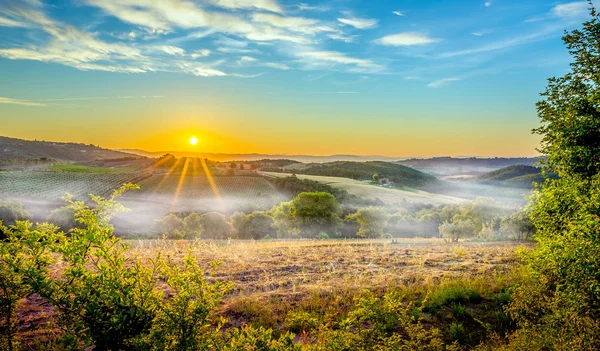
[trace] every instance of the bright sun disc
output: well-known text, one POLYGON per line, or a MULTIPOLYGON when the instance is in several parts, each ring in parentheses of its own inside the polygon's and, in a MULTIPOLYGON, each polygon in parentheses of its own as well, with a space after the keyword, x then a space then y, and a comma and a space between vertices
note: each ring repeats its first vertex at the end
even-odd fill
POLYGON ((198 138, 194 137, 193 137, 189 139, 189 143, 192 145, 196 145, 198 142, 198 138))

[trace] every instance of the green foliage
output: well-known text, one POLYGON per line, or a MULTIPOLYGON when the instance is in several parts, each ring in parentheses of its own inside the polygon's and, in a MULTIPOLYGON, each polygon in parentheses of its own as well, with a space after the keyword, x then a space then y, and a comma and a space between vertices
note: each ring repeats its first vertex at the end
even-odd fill
POLYGON ((427 294, 422 302, 422 306, 426 309, 431 310, 436 310, 440 307, 445 306, 449 306, 453 304, 464 304, 468 302, 479 303, 482 298, 480 293, 460 283, 450 283, 438 286, 427 294))
POLYGON ((513 237, 515 239, 519 241, 523 241, 531 239, 531 238, 535 232, 535 227, 532 221, 528 210, 522 210, 507 217, 502 220, 501 229, 504 232, 510 233, 513 237))
POLYGON ((48 217, 47 221, 59 227, 61 230, 66 232, 77 225, 75 218, 75 210, 71 207, 67 206, 63 206, 52 211, 48 217))
POLYGON ((16 221, 23 220, 27 220, 31 218, 31 216, 23 207, 21 203, 9 200, 0 199, 0 220, 6 225, 15 225, 16 221))
POLYGON ((465 306, 459 303, 453 303, 451 306, 452 314, 455 318, 460 319, 464 318, 464 317, 466 314, 466 310, 465 306))
POLYGON ((153 350, 208 350, 216 338, 217 339, 220 326, 215 329, 212 324, 213 312, 225 295, 232 288, 229 283, 217 282, 209 283, 195 259, 188 253, 184 260, 182 267, 169 262, 161 265, 158 272, 165 281, 174 297, 162 301, 155 310, 155 316, 148 336, 144 341, 153 350))
POLYGON ((463 324, 459 322, 454 322, 450 325, 449 332, 451 339, 460 342, 464 342, 464 341, 466 334, 466 330, 463 324))
POLYGON ((234 329, 228 332, 224 344, 217 350, 230 351, 247 351, 251 350, 256 351, 300 351, 303 347, 294 343, 294 334, 287 333, 276 339, 270 329, 266 330, 262 327, 256 328, 246 326, 239 329, 234 329))
POLYGON ((360 226, 356 236, 363 238, 379 238, 383 237, 388 226, 388 222, 390 215, 381 208, 368 207, 366 208, 361 208, 353 214, 346 216, 345 221, 349 222, 354 221, 360 226))
POLYGON ((16 347, 14 317, 18 302, 25 296, 36 293, 57 311, 57 325, 60 329, 59 339, 53 341, 56 349, 77 350, 92 346, 98 350, 204 350, 219 340, 219 324, 215 325, 213 311, 230 288, 230 284, 209 281, 194 259, 187 255, 182 268, 164 260, 160 256, 145 263, 125 255, 127 246, 114 236, 110 220, 117 213, 126 210, 114 200, 124 192, 137 187, 129 184, 116 191, 107 199, 92 195, 94 206, 90 207, 69 197, 65 197, 79 225, 71 230, 69 237, 50 224, 33 225, 25 221, 18 221, 15 226, 3 228, 8 238, 0 244, 0 347, 13 351, 16 347), (50 270, 51 265, 61 262, 60 271, 50 270), (163 294, 163 288, 171 293, 169 299, 163 294))
POLYGON ((172 213, 163 218, 159 223, 159 229, 162 234, 164 238, 173 239, 183 239, 185 236, 183 225, 183 220, 176 215, 172 213))
POLYGON ((413 305, 405 303, 400 295, 392 293, 386 294, 381 300, 372 293, 367 291, 355 301, 356 305, 340 326, 343 332, 355 331, 356 336, 348 335, 351 344, 346 348, 333 348, 331 349, 360 350, 429 350, 433 351, 450 350, 458 350, 457 345, 445 345, 440 330, 434 327, 426 328, 420 323, 414 320, 413 305))
POLYGON ((230 238, 233 233, 233 229, 231 225, 223 214, 216 212, 211 212, 200 215, 201 223, 204 229, 205 237, 215 239, 226 239, 230 238))
POLYGON ((315 236, 315 239, 321 240, 325 240, 330 239, 330 237, 327 233, 323 232, 319 233, 315 236))
POLYGON ((362 180, 372 180, 375 173, 381 178, 387 178, 392 182, 398 186, 403 186, 415 188, 422 188, 437 187, 441 185, 441 182, 433 176, 408 167, 393 163, 380 161, 360 162, 340 161, 321 164, 314 164, 310 167, 295 170, 297 173, 302 174, 341 177, 362 180))
POLYGON ((475 225, 473 221, 469 219, 465 220, 461 219, 456 219, 451 222, 446 222, 442 223, 439 227, 439 231, 441 235, 445 238, 454 242, 458 242, 460 238, 465 238, 473 236, 475 231, 475 225))
POLYGON ((537 108, 542 125, 533 132, 543 135, 540 151, 549 155, 545 170, 557 172, 561 179, 547 182, 532 197, 533 206, 530 217, 536 230, 537 248, 525 256, 531 276, 530 284, 517 286, 507 310, 520 328, 511 338, 507 349, 561 350, 600 350, 600 262, 598 258, 600 246, 600 127, 599 93, 600 73, 600 19, 590 2, 590 19, 583 24, 583 28, 566 34, 563 39, 574 60, 569 73, 562 77, 549 79, 548 86, 537 108))
POLYGON ((255 211, 254 213, 248 214, 237 212, 231 216, 230 221, 238 239, 260 239, 266 236, 271 236, 275 234, 275 230, 273 228, 274 222, 273 218, 268 213, 261 211, 255 211))
POLYGON ((285 322, 285 328, 295 333, 305 332, 314 330, 317 326, 319 322, 317 318, 305 311, 291 311, 286 315, 285 322))
POLYGON ((302 193, 295 197, 292 201, 282 203, 271 210, 274 220, 274 224, 280 235, 285 236, 290 235, 300 235, 313 238, 320 232, 337 233, 343 222, 340 217, 342 210, 340 205, 333 195, 325 192, 313 192, 311 193, 302 193))
POLYGON ((583 28, 566 34, 563 39, 573 59, 570 72, 559 78, 549 78, 546 90, 542 95, 545 99, 537 103, 537 113, 543 125, 533 131, 543 137, 540 152, 548 156, 547 163, 547 169, 557 172, 561 176, 579 175, 587 178, 600 173, 600 108, 598 104, 600 93, 600 53, 598 49, 600 42, 600 20, 596 11, 590 3, 591 11, 591 18, 583 24, 583 28))
POLYGON ((204 229, 202 217, 197 213, 191 213, 183 219, 182 226, 183 224, 183 231, 185 234, 185 238, 189 239, 200 238, 204 233, 204 229))
POLYGON ((300 179, 294 175, 282 178, 270 178, 269 181, 280 191, 295 197, 299 194, 305 192, 326 192, 331 194, 341 203, 367 203, 369 202, 349 193, 345 190, 336 188, 326 184, 307 179, 300 179))

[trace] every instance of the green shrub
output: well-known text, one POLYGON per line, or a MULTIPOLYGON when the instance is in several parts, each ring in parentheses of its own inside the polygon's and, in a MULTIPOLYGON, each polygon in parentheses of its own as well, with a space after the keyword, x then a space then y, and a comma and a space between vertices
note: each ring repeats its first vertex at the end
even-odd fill
POLYGON ((316 328, 318 324, 318 319, 309 313, 304 311, 289 311, 285 319, 285 328, 295 333, 305 332, 310 331, 316 328))
POLYGON ((464 342, 464 340, 466 336, 466 330, 462 323, 458 322, 453 322, 450 326, 449 330, 449 334, 451 339, 459 342, 464 342))
POLYGON ((453 303, 451 307, 452 313, 455 318, 460 319, 464 318, 466 314, 466 310, 465 306, 459 303, 453 303))
POLYGON ((314 237, 318 240, 326 240, 330 238, 330 237, 327 233, 323 232, 321 232, 314 237))

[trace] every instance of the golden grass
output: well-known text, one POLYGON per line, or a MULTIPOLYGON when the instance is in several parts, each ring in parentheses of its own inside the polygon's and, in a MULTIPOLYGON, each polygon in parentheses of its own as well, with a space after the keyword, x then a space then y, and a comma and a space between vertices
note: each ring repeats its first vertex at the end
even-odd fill
MULTIPOLYGON (((217 313, 228 318, 227 327, 250 323, 277 328, 288 312, 297 308, 319 312, 327 317, 343 315, 352 303, 353 298, 366 289, 382 294, 393 289, 408 297, 422 296, 432 289, 459 282, 483 294, 495 293, 519 280, 518 259, 514 251, 522 244, 510 243, 480 243, 470 242, 449 244, 440 239, 397 239, 392 240, 329 240, 323 241, 305 240, 241 241, 199 241, 131 240, 126 242, 131 245, 128 254, 143 261, 148 258, 154 258, 159 251, 174 262, 181 262, 189 250, 207 270, 215 260, 223 263, 213 270, 213 279, 233 282, 234 288, 217 313)), ((39 327, 52 322, 52 311, 36 298, 22 304, 18 319, 24 340, 39 339, 39 327)))

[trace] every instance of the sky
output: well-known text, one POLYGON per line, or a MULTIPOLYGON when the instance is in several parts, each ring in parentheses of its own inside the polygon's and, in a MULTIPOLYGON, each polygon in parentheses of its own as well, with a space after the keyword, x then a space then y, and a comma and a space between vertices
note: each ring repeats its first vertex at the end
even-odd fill
POLYGON ((293 0, 0 0, 0 135, 28 139, 85 142, 111 148, 135 148, 150 151, 199 151, 204 152, 332 155, 337 154, 376 155, 403 157, 457 156, 536 156, 539 137, 530 133, 539 124, 534 106, 549 77, 562 75, 569 70, 570 57, 561 40, 564 31, 578 28, 588 15, 588 2, 567 2, 551 0, 419 0, 335 0, 327 1, 293 0), (198 146, 188 144, 191 136, 199 137, 198 146))

